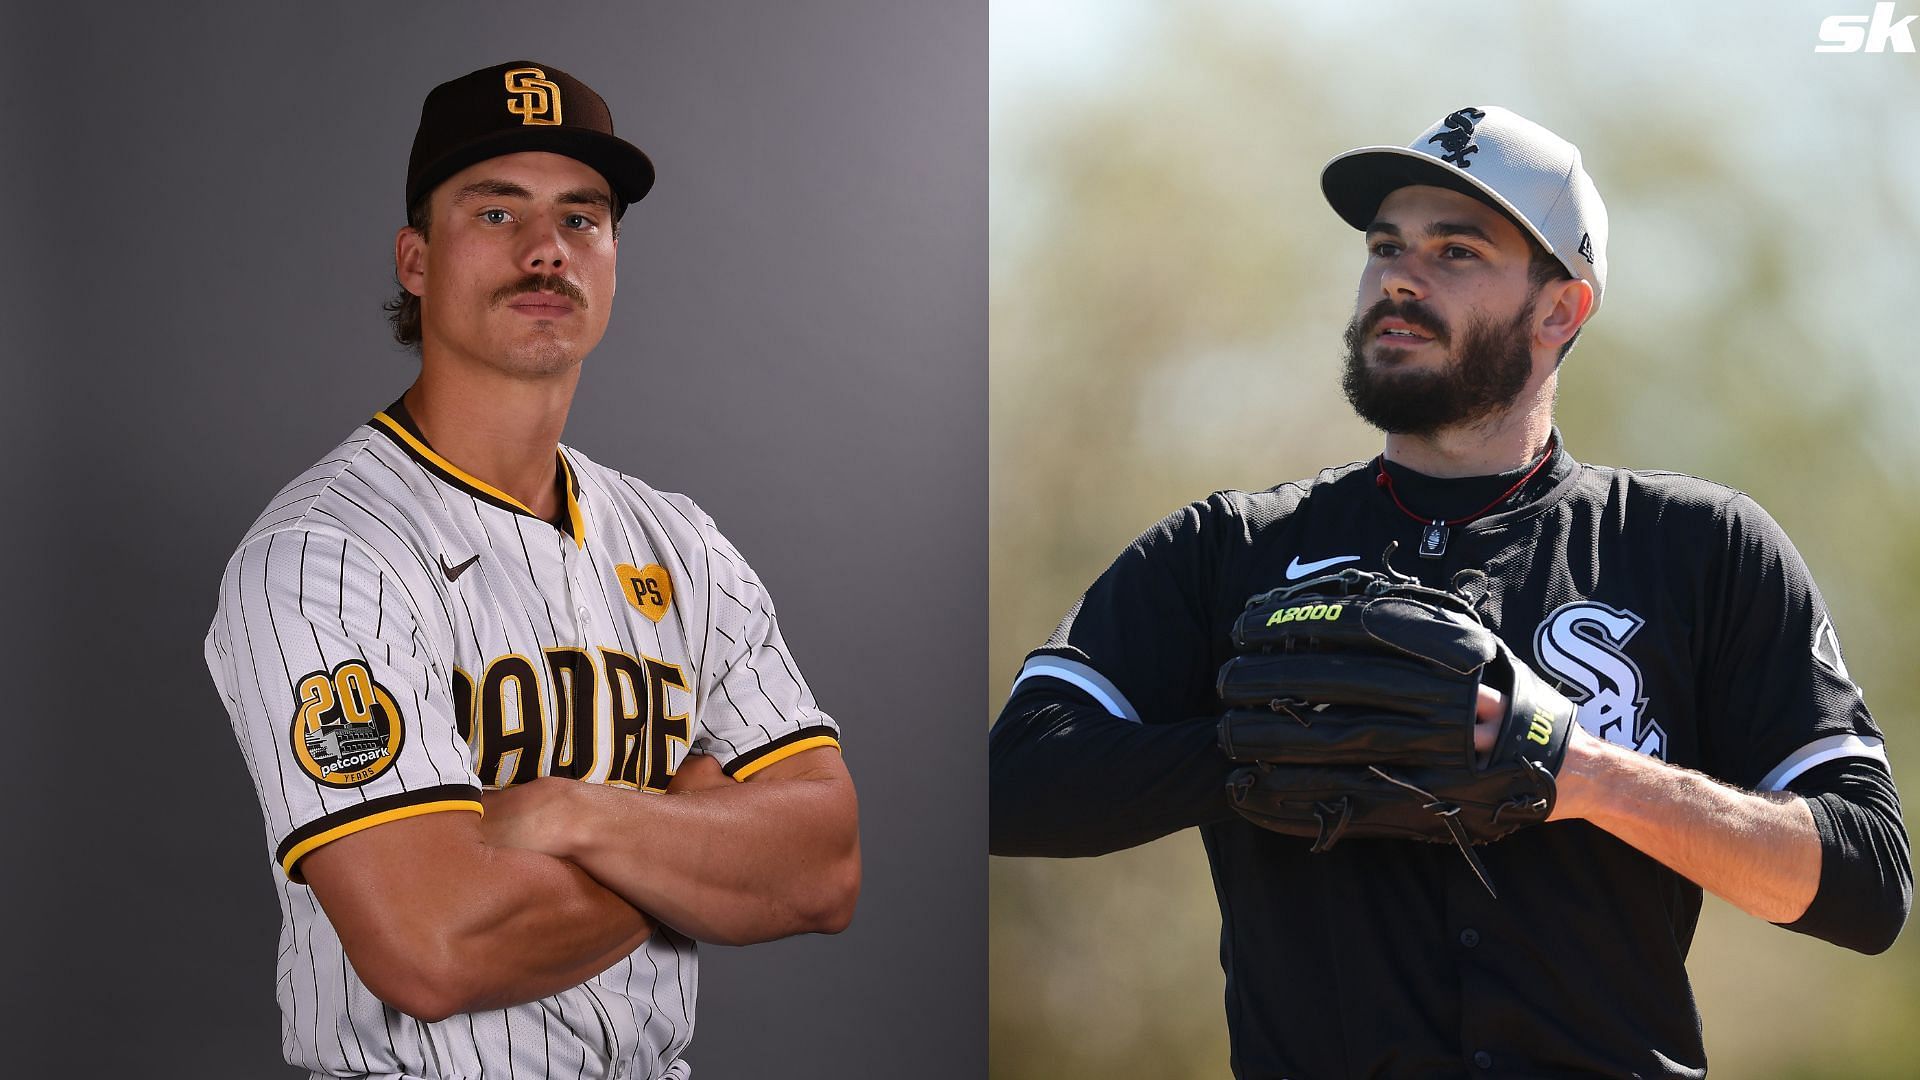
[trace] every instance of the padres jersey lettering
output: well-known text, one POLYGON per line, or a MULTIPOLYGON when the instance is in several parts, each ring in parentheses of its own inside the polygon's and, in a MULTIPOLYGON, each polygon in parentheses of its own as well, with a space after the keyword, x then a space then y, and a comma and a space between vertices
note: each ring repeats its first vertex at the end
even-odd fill
POLYGON ((812 746, 837 746, 838 726, 818 708, 783 643, 769 598, 753 571, 694 503, 601 467, 566 446, 555 464, 568 497, 557 526, 438 456, 396 403, 275 497, 228 563, 205 653, 257 791, 278 873, 283 922, 277 986, 289 1059, 321 1075, 481 1075, 593 1077, 684 1077, 698 975, 694 943, 663 927, 629 957, 577 988, 512 1008, 427 1024, 386 1007, 356 978, 325 915, 301 879, 301 859, 339 837, 413 815, 481 809, 480 791, 554 775, 655 793, 664 791, 687 752, 708 753, 736 780, 812 746))
MULTIPOLYGON (((1823 766, 1886 769, 1881 734, 1838 658, 1838 640, 1808 570, 1776 524, 1745 495, 1693 477, 1585 466, 1561 451, 1498 512, 1457 528, 1439 559, 1418 557, 1421 529, 1383 494, 1371 465, 1355 464, 1261 492, 1219 492, 1143 533, 1086 592, 1044 647, 1029 656, 997 731, 1006 784, 1046 790, 1052 778, 1023 773, 1023 758, 1083 710, 1198 738, 1167 746, 1198 746, 1191 785, 1166 766, 1162 799, 1178 800, 1189 790, 1220 902, 1228 1020, 1235 1074, 1248 1077, 1441 1076, 1703 1076, 1707 1061, 1684 963, 1702 902, 1701 888, 1585 821, 1547 822, 1477 849, 1501 890, 1495 901, 1448 845, 1354 840, 1315 855, 1310 841, 1266 831, 1239 818, 1222 795, 1227 767, 1211 745, 1215 674, 1232 652, 1230 632, 1247 599, 1360 550, 1363 566, 1397 543, 1394 567, 1439 588, 1464 569, 1486 572, 1480 612, 1507 643, 1579 705, 1579 722, 1599 737, 1756 791, 1782 790, 1823 766)), ((1455 495, 1467 511, 1494 497, 1511 478, 1487 478, 1492 490, 1455 495)), ((1275 618, 1315 619, 1317 605, 1287 609, 1275 618)))

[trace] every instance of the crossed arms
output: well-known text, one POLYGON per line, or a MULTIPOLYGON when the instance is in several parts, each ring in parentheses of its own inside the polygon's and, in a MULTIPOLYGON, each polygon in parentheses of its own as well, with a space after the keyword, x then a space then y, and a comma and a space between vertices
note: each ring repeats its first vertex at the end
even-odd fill
POLYGON ((369 990, 396 1009, 428 1021, 533 1000, 579 984, 625 957, 663 924, 699 941, 740 945, 808 932, 838 933, 850 921, 860 883, 856 796, 838 749, 817 746, 765 767, 741 783, 727 778, 709 756, 689 755, 664 796, 552 777, 484 795, 485 815, 455 810, 393 821, 343 837, 306 855, 301 869, 369 990))

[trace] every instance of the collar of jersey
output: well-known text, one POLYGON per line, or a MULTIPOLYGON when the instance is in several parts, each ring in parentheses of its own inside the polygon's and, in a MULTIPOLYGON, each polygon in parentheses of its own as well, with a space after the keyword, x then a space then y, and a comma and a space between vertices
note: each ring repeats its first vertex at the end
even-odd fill
MULTIPOLYGON (((386 436, 431 473, 475 498, 506 510, 545 521, 520 501, 464 471, 434 451, 420 431, 401 401, 397 401, 375 415, 370 423, 375 430, 386 436)), ((577 477, 563 452, 556 451, 566 493, 566 517, 559 527, 575 541, 577 547, 583 548, 585 531, 582 511, 579 499, 581 490, 577 477)))
MULTIPOLYGON (((1552 453, 1538 475, 1496 508, 1457 527, 1462 531, 1478 532, 1528 518, 1547 509, 1567 493, 1580 473, 1579 465, 1569 452, 1559 428, 1555 425, 1551 428, 1552 453)), ((1428 492, 1428 501, 1413 506, 1414 510, 1424 514, 1454 508, 1450 505, 1439 505, 1428 492)), ((1442 486, 1457 482, 1414 475, 1428 484, 1442 486)), ((1461 498, 1460 503, 1474 503, 1484 497, 1476 490, 1461 498)), ((1494 488, 1500 477, 1479 477, 1471 480, 1484 482, 1494 488)), ((1411 471, 1389 462, 1388 467, 1403 476, 1411 471)), ((1383 499, 1389 510, 1397 513, 1388 499, 1383 499)), ((1369 468, 1361 471, 1371 476, 1375 470, 1369 468)))

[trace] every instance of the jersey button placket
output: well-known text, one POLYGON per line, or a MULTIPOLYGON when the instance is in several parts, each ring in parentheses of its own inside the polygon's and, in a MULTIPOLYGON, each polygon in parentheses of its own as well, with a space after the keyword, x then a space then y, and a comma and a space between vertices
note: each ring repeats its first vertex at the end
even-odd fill
MULTIPOLYGON (((1458 950, 1454 954, 1461 1001, 1499 1000, 1505 982, 1499 971, 1502 959, 1497 949, 1480 950, 1486 933, 1479 928, 1498 916, 1497 901, 1492 900, 1473 870, 1457 854, 1444 862, 1449 868, 1446 890, 1446 919, 1453 928, 1458 950)), ((1459 1051, 1472 1069, 1483 1072, 1493 1067, 1493 1056, 1486 1048, 1489 1042, 1500 1038, 1500 1033, 1485 1012, 1466 1008, 1461 1017, 1459 1051)))
POLYGON ((584 646, 589 643, 592 629, 591 611, 587 603, 585 591, 577 580, 569 576, 568 583, 569 599, 574 603, 575 629, 575 639, 577 644, 584 646))
MULTIPOLYGON (((583 647, 590 643, 593 627, 589 602, 592 592, 590 586, 591 562, 584 548, 563 535, 562 540, 562 567, 569 600, 573 605, 575 637, 576 643, 583 647)), ((587 517, 583 508, 583 520, 587 517)))

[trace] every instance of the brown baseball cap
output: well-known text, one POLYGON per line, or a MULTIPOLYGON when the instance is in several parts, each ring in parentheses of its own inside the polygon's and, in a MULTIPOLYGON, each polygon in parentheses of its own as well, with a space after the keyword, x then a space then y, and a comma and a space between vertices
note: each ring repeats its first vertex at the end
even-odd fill
POLYGON ((531 61, 512 61, 475 71, 435 87, 426 98, 412 147, 406 182, 406 204, 409 208, 448 177, 482 160, 517 152, 542 151, 569 156, 598 170, 607 180, 617 203, 616 216, 646 195, 656 178, 649 158, 635 146, 615 136, 611 114, 604 100, 585 84, 555 67, 531 61))

